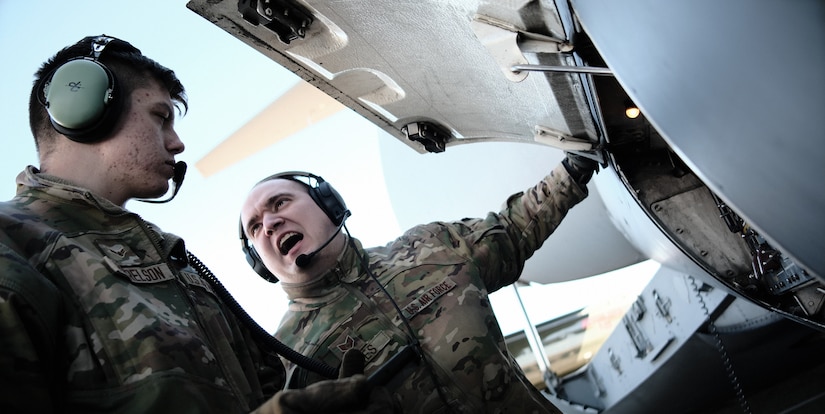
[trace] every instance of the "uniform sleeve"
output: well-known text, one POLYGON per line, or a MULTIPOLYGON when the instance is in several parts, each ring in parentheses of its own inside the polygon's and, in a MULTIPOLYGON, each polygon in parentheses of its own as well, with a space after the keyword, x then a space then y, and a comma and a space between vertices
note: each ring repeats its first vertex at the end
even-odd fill
MULTIPOLYGON (((269 350, 258 341, 252 333, 249 326, 243 326, 243 323, 237 321, 237 326, 241 327, 245 345, 235 350, 240 354, 250 353, 248 360, 252 361, 253 365, 252 370, 247 369, 248 373, 256 376, 260 389, 261 395, 257 396, 258 401, 253 401, 253 406, 257 405, 270 398, 276 393, 285 387, 285 382, 286 374, 284 366, 279 355, 273 351, 269 350)), ((248 359, 245 355, 239 355, 239 359, 243 361, 248 359)))
POLYGON ((577 185, 561 163, 551 173, 533 187, 525 191, 510 195, 499 213, 491 213, 484 219, 465 219, 461 224, 469 234, 464 235, 471 247, 473 258, 479 265, 486 286, 490 292, 497 290, 518 280, 526 262, 533 254, 556 229, 570 209, 586 197, 588 192, 577 185))
POLYGON ((58 330, 60 294, 56 288, 16 253, 0 243, 0 412, 8 413, 52 412, 56 410, 54 394, 59 389, 54 374, 57 363, 55 353, 58 330))

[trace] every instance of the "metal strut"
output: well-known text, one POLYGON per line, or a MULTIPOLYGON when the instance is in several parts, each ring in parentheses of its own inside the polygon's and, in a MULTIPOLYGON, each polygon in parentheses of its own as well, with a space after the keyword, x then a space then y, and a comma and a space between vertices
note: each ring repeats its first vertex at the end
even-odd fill
POLYGON ((522 65, 514 65, 510 67, 513 72, 528 71, 553 72, 580 73, 599 75, 612 76, 613 74, 609 68, 602 67, 580 66, 561 66, 521 64, 522 65))

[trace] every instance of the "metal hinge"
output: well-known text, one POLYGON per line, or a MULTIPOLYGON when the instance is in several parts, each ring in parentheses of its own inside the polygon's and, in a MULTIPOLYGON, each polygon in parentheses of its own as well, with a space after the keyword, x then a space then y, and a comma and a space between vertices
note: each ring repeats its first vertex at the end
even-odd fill
POLYGON ((447 141, 453 136, 445 129, 435 124, 428 122, 412 122, 401 128, 401 130, 406 136, 410 140, 421 143, 428 152, 435 153, 439 153, 445 151, 447 141))
POLYGON ((296 39, 304 37, 313 20, 312 13, 296 1, 280 0, 238 0, 238 9, 244 19, 254 25, 262 25, 276 33, 280 41, 287 44, 296 39))

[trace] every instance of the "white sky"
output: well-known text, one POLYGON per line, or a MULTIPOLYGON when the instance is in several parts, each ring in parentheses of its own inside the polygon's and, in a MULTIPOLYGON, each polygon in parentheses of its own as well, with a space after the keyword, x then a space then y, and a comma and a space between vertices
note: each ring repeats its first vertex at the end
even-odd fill
MULTIPOLYGON (((346 222, 350 232, 367 246, 383 244, 401 233, 387 196, 379 158, 378 131, 372 124, 350 111, 341 112, 205 180, 193 164, 299 81, 296 76, 186 8, 186 0, 149 0, 121 2, 99 0, 45 1, 0 0, 0 49, 3 92, 0 96, 0 134, 3 149, 0 159, 0 199, 7 200, 15 194, 14 178, 27 165, 38 165, 28 122, 27 102, 34 73, 40 64, 60 49, 88 35, 106 34, 127 40, 150 57, 175 71, 186 87, 191 111, 176 124, 187 150, 177 158, 190 164, 181 192, 174 201, 160 206, 131 201, 126 206, 167 231, 184 236, 188 249, 197 255, 218 277, 244 307, 268 331, 274 330, 287 304, 281 288, 261 280, 245 262, 237 236, 239 205, 254 182, 277 171, 304 170, 323 176, 342 194, 354 216, 346 222)), ((522 290, 522 297, 536 323, 586 305, 587 301, 607 300, 607 294, 616 291, 604 284, 613 281, 635 293, 640 291, 659 265, 646 262, 627 272, 522 290)), ((517 330, 522 319, 511 301, 513 291, 506 289, 494 295, 494 305, 505 333, 517 330)))

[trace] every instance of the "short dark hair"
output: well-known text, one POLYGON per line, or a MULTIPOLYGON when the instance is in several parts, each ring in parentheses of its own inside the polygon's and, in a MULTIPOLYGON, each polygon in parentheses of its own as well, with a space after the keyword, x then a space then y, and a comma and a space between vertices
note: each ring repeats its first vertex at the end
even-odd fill
MULTIPOLYGON (((128 112, 130 103, 129 98, 134 90, 149 85, 152 78, 168 90, 179 111, 184 113, 189 109, 184 87, 173 71, 142 54, 140 50, 125 41, 113 37, 97 60, 112 71, 118 82, 119 92, 124 99, 123 113, 128 112)), ((87 36, 76 43, 62 49, 44 63, 35 74, 29 101, 29 120, 36 147, 40 150, 40 138, 54 135, 48 112, 43 104, 44 100, 43 95, 44 80, 50 78, 53 72, 63 64, 78 57, 92 56, 92 42, 101 36, 87 36)))

